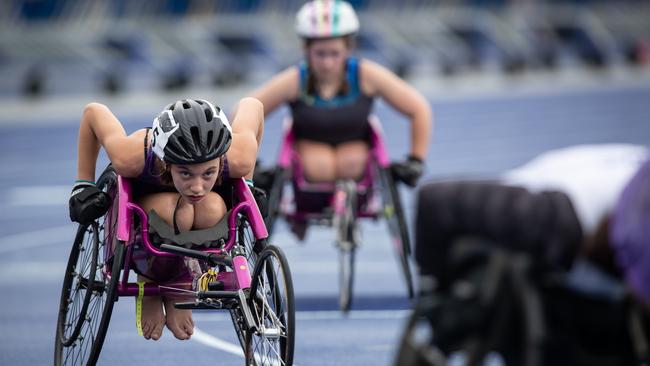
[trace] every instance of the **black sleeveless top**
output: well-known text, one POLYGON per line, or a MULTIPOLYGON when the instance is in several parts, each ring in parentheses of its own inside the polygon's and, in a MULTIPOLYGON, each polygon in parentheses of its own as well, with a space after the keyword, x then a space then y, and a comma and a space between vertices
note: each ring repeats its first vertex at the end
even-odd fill
POLYGON ((344 142, 356 140, 368 140, 370 135, 370 128, 368 122, 368 118, 372 107, 373 97, 365 95, 360 91, 359 82, 358 60, 352 57, 347 60, 346 71, 346 77, 349 87, 347 93, 341 93, 330 99, 324 99, 317 95, 309 95, 307 91, 308 68, 304 61, 300 66, 300 92, 297 100, 289 103, 292 114, 294 132, 296 139, 304 139, 336 145, 344 142))

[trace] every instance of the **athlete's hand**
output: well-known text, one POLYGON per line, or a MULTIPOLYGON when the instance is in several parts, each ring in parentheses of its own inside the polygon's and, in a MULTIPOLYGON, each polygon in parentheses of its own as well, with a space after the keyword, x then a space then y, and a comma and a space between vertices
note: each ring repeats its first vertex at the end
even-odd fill
POLYGON ((252 187, 251 190, 258 207, 259 210, 263 218, 266 218, 268 215, 268 201, 266 192, 262 189, 257 187, 252 187))
POLYGON ((83 181, 81 182, 77 182, 74 186, 69 201, 69 212, 71 220, 85 225, 104 215, 110 206, 110 197, 104 192, 98 189, 93 183, 83 181))
POLYGON ((419 158, 412 155, 409 155, 405 161, 392 163, 391 168, 394 178, 412 187, 415 187, 419 179, 422 175, 424 171, 424 165, 423 161, 419 158))

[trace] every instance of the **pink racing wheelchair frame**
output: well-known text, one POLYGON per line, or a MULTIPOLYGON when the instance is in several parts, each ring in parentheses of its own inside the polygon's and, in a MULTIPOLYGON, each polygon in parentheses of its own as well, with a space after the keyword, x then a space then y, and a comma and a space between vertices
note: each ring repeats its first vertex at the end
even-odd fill
MULTIPOLYGON (((130 228, 133 226, 133 217, 132 213, 137 214, 141 222, 141 240, 147 253, 160 257, 172 257, 179 256, 180 252, 176 254, 159 249, 151 243, 148 233, 148 216, 140 206, 132 202, 132 191, 130 181, 118 175, 118 208, 116 238, 130 244, 135 239, 130 228)), ((231 179, 236 194, 240 201, 233 208, 228 218, 228 240, 222 248, 200 250, 207 255, 211 254, 220 255, 230 251, 236 243, 236 232, 237 228, 236 219, 239 212, 245 212, 250 221, 252 230, 257 240, 261 240, 269 237, 257 205, 253 205, 254 199, 246 183, 241 179, 231 179)), ((220 272, 218 279, 224 283, 224 290, 231 291, 250 287, 250 270, 246 258, 241 255, 233 257, 233 272, 220 272)), ((130 268, 130 261, 126 261, 124 265, 124 271, 122 279, 119 283, 118 296, 138 296, 139 286, 135 283, 128 283, 128 275, 130 268)), ((144 287, 144 296, 163 295, 178 291, 147 282, 144 287)), ((132 256, 133 245, 127 245, 127 260, 132 256)), ((192 282, 192 277, 184 279, 192 282)), ((107 246, 106 250, 113 250, 107 246)))

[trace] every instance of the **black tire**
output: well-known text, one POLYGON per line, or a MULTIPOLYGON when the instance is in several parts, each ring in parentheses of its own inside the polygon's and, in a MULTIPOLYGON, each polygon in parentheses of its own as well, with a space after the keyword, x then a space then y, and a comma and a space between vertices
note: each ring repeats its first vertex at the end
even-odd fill
POLYGON ((406 285, 409 298, 414 298, 414 287, 410 261, 411 253, 411 247, 409 233, 403 208, 396 183, 389 168, 379 168, 379 175, 381 184, 379 188, 382 196, 383 213, 386 220, 391 237, 393 241, 393 246, 399 259, 399 262, 406 285))
MULTIPOLYGON (((54 365, 94 365, 99 357, 110 319, 114 302, 117 298, 117 286, 124 259, 124 243, 116 240, 114 232, 106 232, 107 227, 116 228, 110 222, 116 213, 110 208, 108 213, 91 224, 79 227, 67 266, 62 288, 55 340, 54 365), (90 265, 85 264, 90 257, 90 265), (82 272, 76 269, 83 268, 82 272)), ((99 179, 97 185, 114 199, 116 190, 116 177, 110 166, 99 179)))
POLYGON ((293 365, 293 360, 295 337, 295 307, 292 280, 287 260, 282 251, 276 246, 268 245, 261 254, 253 274, 249 304, 257 329, 246 333, 246 364, 250 366, 277 365, 293 365))
POLYGON ((273 181, 267 193, 268 205, 268 214, 265 220, 266 227, 270 237, 271 233, 272 234, 275 223, 280 214, 280 208, 285 181, 288 174, 288 169, 280 167, 276 167, 275 169, 273 181))
POLYGON ((339 306, 341 311, 345 312, 349 311, 352 305, 353 295, 354 274, 355 250, 353 246, 348 248, 340 248, 339 253, 340 264, 339 275, 339 306))
POLYGON ((354 188, 355 182, 351 182, 343 187, 345 194, 345 199, 343 211, 336 215, 333 221, 337 227, 333 228, 337 231, 337 246, 339 250, 339 306, 341 310, 345 312, 349 311, 352 305, 353 297, 355 256, 357 247, 356 226, 356 193, 354 188))

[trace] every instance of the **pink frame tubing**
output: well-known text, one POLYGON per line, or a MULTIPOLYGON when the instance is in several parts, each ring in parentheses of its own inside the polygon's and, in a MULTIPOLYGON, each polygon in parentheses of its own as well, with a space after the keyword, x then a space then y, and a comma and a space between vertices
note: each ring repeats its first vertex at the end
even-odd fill
MULTIPOLYGON (((284 169, 291 169, 293 178, 300 189, 305 191, 326 192, 334 192, 336 188, 335 183, 313 183, 305 181, 299 161, 299 157, 294 148, 295 136, 292 127, 292 120, 286 119, 283 126, 283 138, 277 165, 284 169)), ((374 166, 381 168, 388 168, 390 165, 390 161, 384 141, 381 125, 377 117, 372 115, 367 119, 371 129, 369 158, 363 178, 357 184, 357 192, 364 192, 372 188, 373 183, 376 179, 375 175, 374 166)), ((362 211, 358 213, 359 217, 375 218, 378 213, 362 211)), ((304 212, 295 212, 290 216, 303 218, 308 217, 304 212)))
MULTIPOLYGON (((127 245, 122 278, 118 286, 118 296, 138 296, 139 286, 135 283, 129 283, 128 278, 133 250, 134 241, 136 237, 131 229, 133 222, 133 214, 137 214, 141 222, 141 235, 144 250, 151 255, 161 257, 178 257, 179 255, 163 251, 155 247, 150 241, 148 233, 148 216, 143 209, 132 201, 132 195, 131 180, 118 176, 117 198, 118 202, 116 223, 117 227, 117 240, 123 241, 127 245)), ((260 240, 268 237, 268 233, 256 202, 248 186, 242 177, 230 180, 233 186, 235 194, 239 201, 233 208, 227 218, 228 222, 228 238, 223 248, 200 250, 206 253, 222 254, 231 250, 236 245, 237 227, 237 215, 242 212, 249 220, 255 239, 260 240)), ((251 279, 251 270, 245 257, 240 255, 232 258, 232 266, 233 272, 220 272, 218 279, 224 282, 225 290, 236 290, 250 287, 251 279)), ((172 289, 166 289, 155 283, 145 283, 144 288, 144 296, 162 295, 172 292, 179 294, 172 289)))

